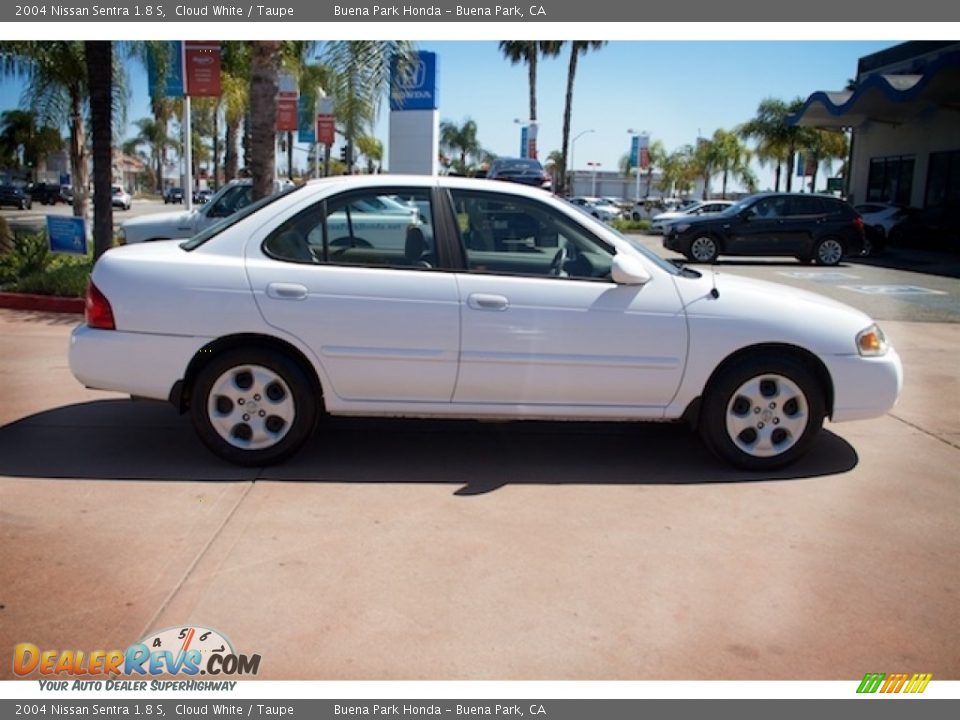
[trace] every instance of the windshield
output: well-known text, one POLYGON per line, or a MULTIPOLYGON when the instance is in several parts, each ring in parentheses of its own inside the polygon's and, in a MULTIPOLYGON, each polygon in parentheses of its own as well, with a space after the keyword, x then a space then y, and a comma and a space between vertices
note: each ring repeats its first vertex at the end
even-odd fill
POLYGON ((719 215, 730 216, 736 215, 753 205, 756 200, 756 196, 749 196, 724 209, 719 215))
POLYGON ((246 218, 267 205, 298 190, 298 187, 293 187, 281 193, 268 196, 250 204, 205 229, 179 245, 185 250, 190 251, 195 249, 223 231, 246 218))

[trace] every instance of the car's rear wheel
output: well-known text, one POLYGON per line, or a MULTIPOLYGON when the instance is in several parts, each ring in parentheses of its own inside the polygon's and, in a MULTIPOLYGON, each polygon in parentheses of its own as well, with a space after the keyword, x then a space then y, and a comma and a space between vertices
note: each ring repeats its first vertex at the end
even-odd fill
POLYGON ((814 258, 818 265, 829 266, 835 266, 841 261, 844 255, 844 248, 842 243, 839 239, 832 237, 825 237, 818 241, 814 249, 814 258))
POLYGON ((711 263, 715 262, 719 254, 719 248, 715 238, 709 235, 698 236, 691 242, 688 257, 694 261, 704 263, 711 263))
POLYGON ((806 453, 820 431, 825 413, 825 390, 804 364, 792 357, 769 354, 730 365, 712 381, 704 396, 699 421, 699 431, 704 441, 717 455, 740 468, 752 471, 772 470, 790 464, 806 453))
POLYGON ((266 349, 250 348, 230 351, 212 360, 198 375, 194 384, 191 401, 191 414, 194 426, 201 440, 216 455, 232 463, 248 466, 267 465, 282 461, 297 451, 309 437, 315 427, 320 401, 314 394, 310 381, 302 368, 285 355, 266 349))

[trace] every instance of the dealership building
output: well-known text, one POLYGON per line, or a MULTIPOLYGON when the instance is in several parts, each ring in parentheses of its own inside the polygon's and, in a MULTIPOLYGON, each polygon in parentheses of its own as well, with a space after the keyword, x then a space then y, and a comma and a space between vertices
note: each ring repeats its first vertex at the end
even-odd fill
POLYGON ((819 91, 812 94, 792 121, 803 126, 852 131, 847 193, 852 203, 883 202, 920 208, 960 208, 960 41, 913 41, 860 58, 853 88, 841 91, 819 91))

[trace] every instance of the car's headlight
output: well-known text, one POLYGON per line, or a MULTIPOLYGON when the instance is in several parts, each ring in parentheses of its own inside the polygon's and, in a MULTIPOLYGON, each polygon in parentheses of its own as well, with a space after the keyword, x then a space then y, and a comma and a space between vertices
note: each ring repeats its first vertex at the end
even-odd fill
POLYGON ((673 230, 679 233, 684 232, 690 228, 690 223, 681 223, 683 224, 669 225, 665 225, 665 229, 673 230))
POLYGON ((884 334, 877 324, 873 324, 856 335, 856 342, 858 351, 862 356, 869 357, 882 356, 888 351, 889 345, 884 334))

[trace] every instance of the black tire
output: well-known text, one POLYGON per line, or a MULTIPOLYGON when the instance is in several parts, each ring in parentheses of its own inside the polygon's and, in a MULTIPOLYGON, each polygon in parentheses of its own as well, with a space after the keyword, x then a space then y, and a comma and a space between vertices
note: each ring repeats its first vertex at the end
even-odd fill
POLYGON ((719 245, 715 237, 708 234, 696 236, 691 242, 687 256, 691 261, 710 264, 715 263, 719 255, 719 245))
POLYGON ((814 246, 813 254, 813 258, 818 265, 825 266, 835 266, 839 264, 846 254, 846 250, 841 240, 835 237, 829 236, 820 239, 814 246))
POLYGON ((304 370, 299 364, 281 353, 261 348, 242 348, 229 351, 215 358, 200 371, 192 387, 190 412, 194 427, 201 440, 214 454, 227 461, 241 466, 263 466, 281 462, 298 451, 314 431, 322 404, 304 370), (218 393, 226 387, 231 395, 218 393), (241 413, 249 408, 253 408, 250 415, 241 413), (293 415, 284 422, 282 414, 293 415), (223 433, 233 433, 229 441, 223 433), (249 386, 244 375, 250 375, 249 386), (261 378, 269 381, 260 385, 261 378), (225 430, 232 423, 232 431, 225 430), (257 447, 259 437, 262 446, 257 447))
POLYGON ((812 372, 798 359, 789 355, 765 353, 751 359, 730 364, 713 379, 703 396, 698 425, 699 432, 706 445, 721 458, 742 469, 759 472, 778 469, 794 462, 808 451, 821 429, 825 412, 825 391, 812 372))

